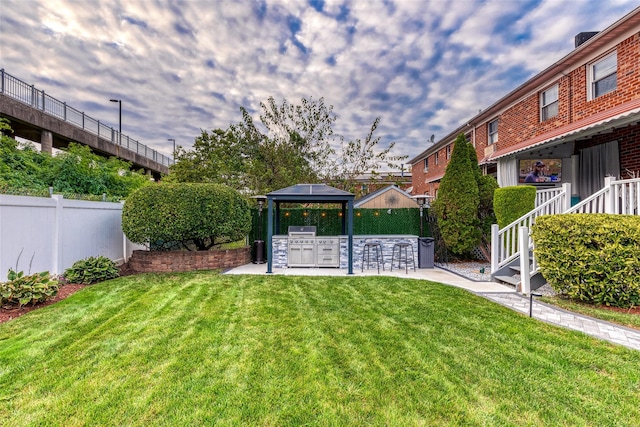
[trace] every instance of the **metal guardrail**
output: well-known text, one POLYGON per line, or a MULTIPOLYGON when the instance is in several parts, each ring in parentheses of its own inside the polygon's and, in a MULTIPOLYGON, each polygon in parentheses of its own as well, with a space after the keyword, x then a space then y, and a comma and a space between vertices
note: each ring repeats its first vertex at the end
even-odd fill
POLYGON ((168 157, 125 135, 78 110, 71 107, 64 102, 58 100, 46 94, 44 90, 39 90, 33 85, 28 84, 0 69, 0 93, 73 125, 109 141, 115 145, 119 145, 144 157, 166 166, 173 165, 173 160, 168 157))

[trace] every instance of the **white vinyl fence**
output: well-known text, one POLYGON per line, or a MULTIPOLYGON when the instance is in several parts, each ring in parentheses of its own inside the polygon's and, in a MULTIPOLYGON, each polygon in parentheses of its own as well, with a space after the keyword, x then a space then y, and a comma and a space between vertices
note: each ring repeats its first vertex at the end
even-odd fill
POLYGON ((144 246, 135 245, 128 241, 122 232, 121 223, 122 203, 96 202, 64 199, 61 195, 54 195, 50 198, 0 195, 0 281, 4 281, 10 267, 29 274, 48 270, 51 274, 59 274, 79 260, 92 256, 104 256, 118 263, 126 262, 134 249, 144 249, 144 246))

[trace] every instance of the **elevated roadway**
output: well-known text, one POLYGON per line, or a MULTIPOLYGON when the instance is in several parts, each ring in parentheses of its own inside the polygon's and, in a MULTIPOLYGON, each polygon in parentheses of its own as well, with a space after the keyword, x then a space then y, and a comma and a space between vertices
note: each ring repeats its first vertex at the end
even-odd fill
POLYGON ((87 145, 96 153, 107 157, 114 156, 132 163, 135 168, 143 169, 159 179, 162 174, 168 174, 172 159, 124 135, 60 101, 29 85, 0 70, 0 116, 9 119, 15 136, 42 143, 42 151, 51 152, 53 148, 65 148, 71 142, 87 145))

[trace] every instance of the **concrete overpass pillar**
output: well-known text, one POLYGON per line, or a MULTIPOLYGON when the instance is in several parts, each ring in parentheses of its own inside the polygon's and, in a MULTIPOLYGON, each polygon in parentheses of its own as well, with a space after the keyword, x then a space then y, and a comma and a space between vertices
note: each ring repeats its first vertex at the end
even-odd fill
POLYGON ((41 133, 41 151, 47 153, 52 154, 53 140, 52 132, 44 130, 41 133))

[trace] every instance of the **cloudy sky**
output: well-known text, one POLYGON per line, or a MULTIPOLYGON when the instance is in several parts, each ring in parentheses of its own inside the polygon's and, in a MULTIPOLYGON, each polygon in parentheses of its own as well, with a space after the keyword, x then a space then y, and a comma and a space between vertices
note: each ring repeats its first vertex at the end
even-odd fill
POLYGON ((175 138, 178 145, 189 147, 201 129, 225 128, 241 120, 240 105, 258 117, 261 102, 272 96, 280 103, 283 98, 298 104, 303 97, 324 98, 338 116, 334 130, 348 139, 364 138, 376 116, 382 119, 377 134, 383 147, 396 140, 395 154, 414 156, 426 148, 429 135, 435 134, 436 141, 516 87, 570 52, 577 32, 602 30, 638 6, 637 0, 484 0, 384 0, 261 0, 257 1, 97 0, 0 0, 0 68, 75 108, 118 129, 118 108, 109 98, 122 99, 122 132, 169 156, 173 145, 166 139, 175 138))

